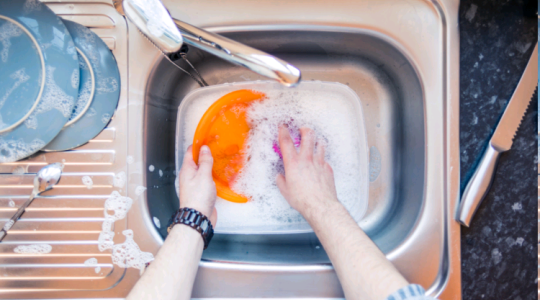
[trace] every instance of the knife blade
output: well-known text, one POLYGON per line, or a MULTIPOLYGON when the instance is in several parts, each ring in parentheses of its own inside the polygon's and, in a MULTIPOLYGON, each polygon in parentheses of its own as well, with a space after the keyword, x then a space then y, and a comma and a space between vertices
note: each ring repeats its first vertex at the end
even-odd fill
POLYGON ((491 185, 500 153, 510 150, 514 140, 515 134, 520 125, 524 115, 531 100, 538 82, 538 44, 536 44, 525 70, 494 132, 478 166, 467 185, 463 194, 461 200, 456 216, 456 220, 468 227, 481 202, 487 193, 491 185))

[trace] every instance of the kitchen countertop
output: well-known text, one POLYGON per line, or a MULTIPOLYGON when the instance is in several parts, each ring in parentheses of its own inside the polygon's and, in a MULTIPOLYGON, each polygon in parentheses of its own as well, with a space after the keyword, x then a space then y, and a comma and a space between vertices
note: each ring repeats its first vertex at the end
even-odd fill
MULTIPOLYGON (((537 186, 538 180, 537 131, 538 109, 537 101, 532 101, 510 151, 501 155, 492 187, 473 220, 470 228, 462 227, 462 279, 463 299, 537 299, 537 231, 537 186)), ((460 127, 461 183, 463 190, 497 123, 521 76, 537 40, 537 17, 523 17, 523 1, 509 1, 498 3, 490 0, 476 1, 467 0, 461 2, 460 11, 460 127)))

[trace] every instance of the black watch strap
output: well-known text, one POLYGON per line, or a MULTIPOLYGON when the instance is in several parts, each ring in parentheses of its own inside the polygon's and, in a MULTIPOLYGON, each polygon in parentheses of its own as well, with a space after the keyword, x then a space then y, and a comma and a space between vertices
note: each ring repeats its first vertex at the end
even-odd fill
POLYGON ((177 224, 181 224, 189 226, 194 229, 200 233, 203 239, 204 243, 204 249, 206 249, 212 238, 214 233, 212 225, 209 219, 205 215, 194 209, 185 207, 180 209, 173 215, 172 222, 167 231, 170 232, 173 226, 177 224))

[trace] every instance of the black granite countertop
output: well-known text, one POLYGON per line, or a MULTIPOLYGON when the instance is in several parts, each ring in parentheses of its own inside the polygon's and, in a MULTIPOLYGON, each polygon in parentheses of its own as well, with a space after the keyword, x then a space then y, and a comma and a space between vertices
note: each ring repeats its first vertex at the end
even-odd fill
MULTIPOLYGON (((473 220, 470 228, 462 227, 462 281, 463 299, 538 299, 537 243, 538 173, 537 137, 538 101, 532 101, 510 151, 501 155, 492 187, 473 220)), ((523 7, 528 4, 521 1, 465 0, 460 3, 460 130, 461 180, 462 190, 472 174, 485 147, 521 76, 538 38, 538 20, 535 15, 527 17, 523 7)))

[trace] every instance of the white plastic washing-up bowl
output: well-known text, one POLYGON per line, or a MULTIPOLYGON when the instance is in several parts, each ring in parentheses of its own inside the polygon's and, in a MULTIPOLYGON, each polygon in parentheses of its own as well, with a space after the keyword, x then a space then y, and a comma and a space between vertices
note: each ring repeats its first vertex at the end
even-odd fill
MULTIPOLYGON (((359 193, 352 203, 345 204, 352 217, 358 222, 362 219, 368 206, 369 188, 369 171, 368 148, 363 113, 360 100, 354 91, 345 85, 337 83, 313 81, 304 82, 293 88, 288 88, 274 82, 262 81, 247 82, 217 85, 198 89, 191 92, 182 100, 178 110, 176 133, 176 170, 178 175, 182 163, 184 154, 188 146, 192 144, 195 130, 199 121, 208 108, 216 101, 227 93, 242 89, 250 89, 272 95, 294 91, 294 95, 305 96, 323 99, 331 99, 340 105, 341 111, 331 102, 324 105, 325 113, 335 109, 334 116, 340 117, 339 112, 343 112, 344 107, 346 107, 347 117, 352 120, 351 132, 345 133, 355 137, 346 142, 355 143, 348 146, 358 150, 358 164, 350 167, 358 168, 359 172, 358 189, 359 193)), ((215 233, 222 234, 275 234, 312 232, 311 226, 302 218, 297 218, 294 222, 284 220, 270 222, 266 224, 261 223, 260 219, 265 217, 265 210, 260 206, 255 208, 253 203, 240 204, 218 199, 216 205, 218 210, 219 220, 215 227, 215 233)), ((287 203, 279 202, 279 205, 288 207, 287 203)), ((272 101, 270 95, 265 101, 272 101)), ((269 211, 274 208, 266 206, 269 211)))

